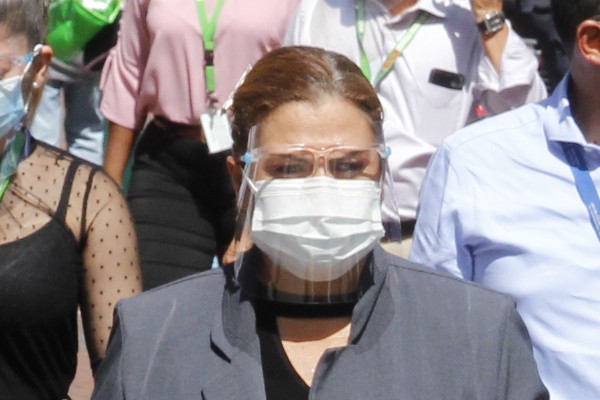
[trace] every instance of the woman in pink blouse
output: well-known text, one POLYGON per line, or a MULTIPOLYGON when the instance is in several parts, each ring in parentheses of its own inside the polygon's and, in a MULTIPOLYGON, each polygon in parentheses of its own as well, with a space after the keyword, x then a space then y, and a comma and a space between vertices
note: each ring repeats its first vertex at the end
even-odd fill
POLYGON ((143 134, 136 148, 128 197, 138 232, 145 288, 151 288, 189 274, 210 268, 214 255, 221 256, 232 238, 235 212, 235 197, 225 165, 226 152, 209 153, 200 117, 222 107, 245 70, 265 53, 280 45, 299 0, 127 0, 122 16, 120 37, 104 68, 101 84, 103 95, 101 110, 110 123, 110 134, 104 167, 109 174, 120 184, 138 135, 143 134), (204 50, 210 48, 210 22, 216 24, 213 52, 204 50), (210 83, 210 69, 204 67, 214 63, 214 87, 210 83))

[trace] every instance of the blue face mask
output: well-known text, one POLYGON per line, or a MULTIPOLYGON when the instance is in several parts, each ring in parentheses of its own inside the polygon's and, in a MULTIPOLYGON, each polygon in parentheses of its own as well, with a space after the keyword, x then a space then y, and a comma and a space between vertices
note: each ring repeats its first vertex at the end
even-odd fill
POLYGON ((23 78, 28 75, 34 58, 40 51, 43 46, 39 44, 35 46, 33 51, 22 57, 20 59, 26 63, 24 71, 21 75, 6 79, 0 81, 0 138, 15 130, 19 126, 23 119, 27 114, 29 100, 24 101, 23 84, 23 78))
POLYGON ((12 131, 18 126, 27 113, 27 106, 24 101, 22 87, 23 75, 10 78, 0 81, 0 139, 12 131))

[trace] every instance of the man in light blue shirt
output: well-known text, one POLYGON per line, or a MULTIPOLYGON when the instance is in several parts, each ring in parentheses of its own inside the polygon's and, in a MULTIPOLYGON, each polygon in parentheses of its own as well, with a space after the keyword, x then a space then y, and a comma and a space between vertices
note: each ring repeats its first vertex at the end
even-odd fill
POLYGON ((600 399, 600 202, 597 192, 600 187, 600 0, 552 0, 555 22, 564 42, 572 51, 570 70, 550 98, 538 104, 525 106, 464 128, 444 141, 430 163, 422 191, 411 259, 503 292, 513 295, 531 336, 540 374, 553 400, 600 399))

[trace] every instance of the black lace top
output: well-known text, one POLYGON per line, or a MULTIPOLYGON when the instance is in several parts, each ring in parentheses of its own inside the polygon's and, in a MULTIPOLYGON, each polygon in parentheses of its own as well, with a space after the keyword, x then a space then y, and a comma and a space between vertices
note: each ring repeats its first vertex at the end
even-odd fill
POLYGON ((93 368, 103 357, 111 327, 113 306, 119 299, 137 293, 141 288, 135 232, 125 201, 115 183, 96 167, 56 149, 34 142, 32 154, 20 163, 13 181, 8 188, 0 205, 0 398, 4 400, 53 399, 66 398, 69 386, 75 374, 77 357, 77 310, 80 306, 93 368))

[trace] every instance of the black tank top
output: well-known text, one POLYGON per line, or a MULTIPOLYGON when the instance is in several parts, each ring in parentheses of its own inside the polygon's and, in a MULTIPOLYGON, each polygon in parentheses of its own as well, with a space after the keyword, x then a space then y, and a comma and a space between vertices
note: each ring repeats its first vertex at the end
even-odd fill
POLYGON ((16 241, 0 245, 0 400, 53 400, 66 398, 69 386, 75 376, 78 343, 77 322, 77 311, 81 289, 82 263, 79 244, 65 223, 65 219, 74 175, 80 162, 75 159, 69 167, 58 206, 55 213, 46 225, 32 234, 16 241))

